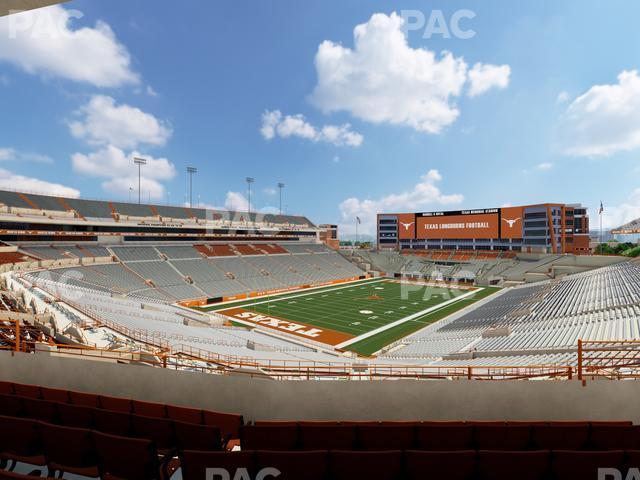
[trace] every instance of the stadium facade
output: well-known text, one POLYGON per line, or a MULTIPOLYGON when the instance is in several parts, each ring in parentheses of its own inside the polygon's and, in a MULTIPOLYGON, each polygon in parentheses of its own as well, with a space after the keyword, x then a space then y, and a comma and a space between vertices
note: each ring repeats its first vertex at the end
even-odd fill
POLYGON ((379 249, 409 250, 413 251, 428 250, 486 250, 560 254, 564 253, 589 254, 589 219, 587 208, 579 204, 544 203, 532 205, 470 210, 408 213, 380 213, 377 217, 377 241, 379 249))

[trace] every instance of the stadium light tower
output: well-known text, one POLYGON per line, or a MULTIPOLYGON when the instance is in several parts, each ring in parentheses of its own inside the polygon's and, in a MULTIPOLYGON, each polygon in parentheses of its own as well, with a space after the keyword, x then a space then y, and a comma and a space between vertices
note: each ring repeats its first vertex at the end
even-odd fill
POLYGON ((278 186, 279 192, 279 212, 281 216, 283 214, 282 205, 282 191, 285 186, 285 184, 280 182, 277 186, 278 186))
POLYGON ((192 200, 192 182, 193 174, 197 172, 197 168, 193 167, 187 167, 187 172, 189 173, 190 181, 190 188, 189 199, 190 207, 193 207, 192 200))
POLYGON ((134 157, 134 163, 139 166, 138 167, 138 204, 142 203, 141 202, 141 166, 147 164, 147 160, 142 158, 136 157, 134 157))
POLYGON ((250 221, 251 215, 251 184, 255 183, 255 178, 251 177, 246 177, 245 181, 246 180, 248 188, 248 215, 250 221))

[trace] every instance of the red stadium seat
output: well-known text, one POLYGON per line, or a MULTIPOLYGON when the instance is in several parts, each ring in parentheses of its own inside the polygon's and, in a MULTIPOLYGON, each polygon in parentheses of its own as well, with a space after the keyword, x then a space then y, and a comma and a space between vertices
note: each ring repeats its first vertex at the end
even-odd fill
POLYGON ((50 388, 46 387, 41 388, 42 397, 44 400, 62 403, 67 403, 70 401, 69 394, 68 390, 50 388))
POLYGON ((103 396, 99 396, 99 404, 100 408, 116 412, 128 413, 132 413, 132 401, 129 399, 115 397, 103 396))
POLYGON ((414 448, 415 440, 415 427, 412 423, 408 425, 389 425, 367 426, 360 426, 357 428, 358 438, 358 445, 361 450, 405 450, 414 448))
POLYGON ((64 472, 91 477, 99 476, 97 454, 94 447, 90 430, 40 423, 38 427, 43 445, 44 455, 50 472, 64 472))
POLYGON ((298 438, 298 427, 294 426, 244 426, 241 431, 241 440, 243 449, 254 450, 278 450, 282 451, 297 450, 299 445, 298 438))
POLYGON ((24 409, 23 402, 24 398, 13 395, 0 395, 0 413, 7 416, 18 417, 23 415, 24 409))
POLYGON ((621 469, 624 465, 624 451, 593 452, 565 451, 560 450, 552 453, 553 458, 552 463, 553 474, 556 479, 569 480, 599 480, 598 470, 602 468, 610 468, 621 469))
POLYGON ((93 394, 89 393, 70 391, 69 394, 71 404, 90 407, 95 408, 99 407, 99 399, 98 395, 93 394))
POLYGON ((148 417, 162 418, 166 418, 166 406, 163 404, 148 402, 133 400, 133 412, 137 415, 142 415, 148 417))
POLYGON ((234 478, 235 473, 242 468, 248 475, 235 477, 236 478, 255 478, 255 453, 251 451, 231 452, 213 452, 191 451, 187 450, 180 453, 180 458, 183 480, 202 480, 206 478, 206 473, 207 469, 215 468, 230 472, 230 478, 234 478))
POLYGON ((256 469, 266 474, 263 469, 270 468, 274 468, 279 471, 278 480, 325 480, 328 470, 328 453, 323 451, 287 452, 264 451, 257 451, 256 469))
POLYGON ((577 424, 574 425, 562 425, 532 426, 532 442, 535 448, 539 450, 580 450, 587 445, 589 437, 589 429, 588 424, 581 425, 577 424))
POLYGON ((500 451, 481 451, 477 454, 479 480, 509 479, 528 480, 543 480, 547 479, 550 468, 551 455, 549 451, 520 451, 516 452, 500 451))
POLYGON ((93 413, 95 409, 90 407, 62 403, 58 403, 57 407, 59 419, 59 423, 64 426, 89 429, 93 427, 93 413))
POLYGON ((13 383, 14 394, 19 396, 31 398, 38 399, 42 398, 42 395, 40 387, 35 385, 13 383))
POLYGON ((217 451, 222 449, 222 436, 219 427, 180 422, 174 421, 173 423, 178 447, 183 450, 217 451))
POLYGON ((23 398, 24 415, 25 417, 51 423, 56 423, 58 420, 58 416, 57 403, 48 401, 29 398, 23 398))
POLYGON ((101 478, 105 480, 125 479, 146 480, 154 480, 162 478, 161 471, 161 465, 155 445, 150 440, 130 438, 105 434, 98 432, 92 432, 93 440, 98 453, 101 478))
POLYGON ((417 449, 433 451, 445 451, 468 450, 473 449, 473 429, 472 425, 457 424, 446 425, 436 424, 424 424, 416 427, 416 433, 417 449))
POLYGON ((496 450, 515 451, 526 450, 530 443, 530 427, 526 425, 505 425, 499 426, 479 425, 474 428, 474 435, 476 448, 480 450, 496 450))
POLYGON ((115 412, 107 410, 94 409, 93 414, 93 425, 95 430, 113 435, 121 436, 125 437, 131 435, 131 418, 130 414, 119 412, 115 412))
POLYGON ((309 425, 300 427, 300 440, 301 448, 305 450, 352 450, 356 448, 356 427, 347 425, 329 426, 315 426, 309 425))
POLYGON ((6 382, 2 381, 1 383, 0 381, 0 395, 10 395, 14 394, 13 386, 11 382, 6 382))
POLYGON ((334 451, 330 452, 330 468, 332 480, 376 479, 377 480, 402 480, 403 453, 399 451, 369 452, 339 451, 334 451))
POLYGON ((196 423, 198 424, 203 423, 203 417, 202 410, 194 408, 183 407, 171 405, 166 405, 167 417, 171 419, 183 422, 192 423, 196 423))
POLYGON ((42 445, 37 427, 37 421, 29 419, 0 416, 0 459, 11 460, 27 463, 33 465, 45 465, 45 461, 43 453, 42 445))
POLYGON ((439 480, 441 479, 452 480, 468 480, 473 478, 476 462, 476 452, 472 450, 449 452, 441 451, 437 452, 417 451, 405 451, 405 472, 406 480, 423 480, 431 478, 439 480))
POLYGON ((151 417, 147 417, 136 415, 131 415, 131 419, 132 429, 131 436, 138 438, 143 438, 153 441, 160 452, 163 453, 175 448, 177 444, 172 420, 166 419, 162 419, 151 417))
POLYGON ((640 426, 614 425, 608 425, 596 424, 591 427, 589 448, 596 450, 640 450, 640 426))
MULTIPOLYGON (((243 417, 238 414, 232 414, 216 412, 204 410, 203 415, 204 424, 207 425, 219 427, 223 435, 223 436, 231 438, 239 438, 240 434, 240 430, 243 424, 243 417)), ((189 422, 193 424, 198 422, 189 422)))

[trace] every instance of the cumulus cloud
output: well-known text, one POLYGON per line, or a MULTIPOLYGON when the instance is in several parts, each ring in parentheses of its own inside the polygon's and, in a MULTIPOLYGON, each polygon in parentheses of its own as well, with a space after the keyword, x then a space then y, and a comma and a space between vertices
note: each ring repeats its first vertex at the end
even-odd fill
POLYGON ((399 193, 390 194, 376 200, 367 199, 363 200, 354 197, 344 200, 339 206, 342 222, 340 227, 344 233, 351 233, 355 232, 354 222, 356 217, 360 217, 362 224, 359 231, 370 234, 375 234, 376 214, 386 212, 408 212, 419 211, 430 205, 450 205, 462 203, 464 197, 460 194, 443 194, 437 184, 442 180, 441 174, 436 170, 432 169, 422 176, 420 181, 411 190, 399 193))
POLYGON ((76 112, 80 119, 69 123, 70 132, 75 137, 83 140, 92 145, 113 145, 120 148, 135 148, 142 144, 146 145, 159 146, 165 145, 172 134, 171 127, 154 116, 139 109, 128 105, 117 105, 112 97, 101 95, 94 95, 90 101, 76 112))
POLYGON ((454 100, 461 95, 466 82, 471 83, 471 92, 477 95, 493 87, 505 88, 508 84, 510 68, 506 65, 498 66, 476 63, 473 79, 468 73, 468 67, 464 59, 445 51, 438 55, 434 52, 424 48, 411 48, 408 44, 406 33, 403 29, 404 20, 395 13, 388 15, 379 13, 373 15, 368 22, 354 27, 354 48, 348 48, 328 40, 321 43, 315 57, 317 84, 311 96, 311 101, 324 112, 346 111, 358 118, 376 124, 384 123, 408 126, 418 131, 436 134, 456 120, 460 113, 454 100))
POLYGON ((640 147, 640 79, 637 70, 621 72, 618 76, 618 83, 593 86, 585 93, 574 100, 568 107, 561 119, 559 128, 560 142, 563 153, 573 156, 584 156, 588 157, 609 156, 618 152, 635 150, 640 147))
POLYGON ((270 140, 277 136, 283 138, 297 137, 315 142, 326 142, 338 146, 344 146, 359 147, 363 142, 363 136, 360 134, 351 130, 350 124, 336 125, 326 125, 318 128, 309 123, 302 114, 288 115, 284 115, 278 110, 265 111, 262 116, 262 125, 260 131, 262 135, 265 139, 270 140))
POLYGON ((155 200, 163 198, 165 190, 161 182, 173 179, 176 174, 175 166, 165 158, 155 158, 135 152, 127 153, 117 147, 110 145, 103 149, 89 154, 76 153, 72 157, 72 163, 74 171, 85 176, 107 179, 102 183, 102 187, 107 193, 120 196, 127 196, 130 188, 137 192, 138 186, 138 168, 133 162, 134 157, 146 158, 147 162, 141 169, 141 191, 144 198, 150 197, 155 200))
POLYGON ((139 83, 139 75, 133 71, 129 52, 118 40, 109 25, 101 21, 96 22, 94 27, 73 28, 73 19, 83 16, 79 11, 65 9, 59 6, 53 6, 48 8, 38 9, 0 18, 0 60, 17 66, 28 73, 52 77, 58 77, 99 87, 118 87, 123 85, 139 83))
POLYGON ((482 94, 493 88, 504 89, 508 86, 511 72, 509 65, 503 65, 499 66, 495 65, 476 63, 469 72, 469 79, 470 85, 468 95, 472 97, 482 94))
POLYGON ((0 148, 0 161, 14 161, 25 162, 48 163, 53 163, 53 159, 51 157, 44 155, 35 153, 25 152, 19 151, 13 148, 0 148))
MULTIPOLYGON (((618 205, 614 206, 605 205, 602 217, 602 224, 604 229, 610 229, 619 227, 640 217, 640 188, 633 191, 625 201, 618 205)), ((592 228, 598 228, 600 222, 595 214, 591 220, 592 228)), ((597 213, 599 205, 590 210, 597 213)))
POLYGON ((76 189, 59 184, 41 180, 39 179, 16 174, 5 169, 0 169, 0 188, 4 189, 31 192, 65 197, 78 198, 81 193, 76 189))
POLYGON ((233 211, 248 211, 249 205, 248 199, 241 193, 237 192, 229 191, 226 195, 224 207, 225 209, 233 211))

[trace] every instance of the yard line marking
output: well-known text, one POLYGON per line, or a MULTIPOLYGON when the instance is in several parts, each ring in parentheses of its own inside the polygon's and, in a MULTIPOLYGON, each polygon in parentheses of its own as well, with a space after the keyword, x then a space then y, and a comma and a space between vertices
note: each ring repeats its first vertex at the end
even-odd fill
POLYGON ((421 311, 385 325, 339 344, 334 346, 337 349, 343 349, 345 347, 388 330, 404 323, 408 322, 421 316, 463 299, 481 291, 485 289, 480 287, 475 290, 472 290, 466 293, 445 301, 421 311))
MULTIPOLYGON (((240 307, 248 307, 262 304, 267 303, 273 303, 277 302, 310 295, 316 295, 320 293, 319 291, 309 291, 309 292, 288 296, 284 298, 277 298, 268 300, 264 300, 253 303, 249 303, 238 306, 240 307)), ((382 282, 389 281, 385 277, 380 279, 371 281, 372 282, 367 282, 367 285, 372 284, 376 284, 382 282)), ((322 291, 323 293, 327 291, 331 293, 335 291, 351 287, 351 284, 346 286, 337 287, 334 289, 322 291)), ((327 288, 326 286, 323 288, 327 288)))

